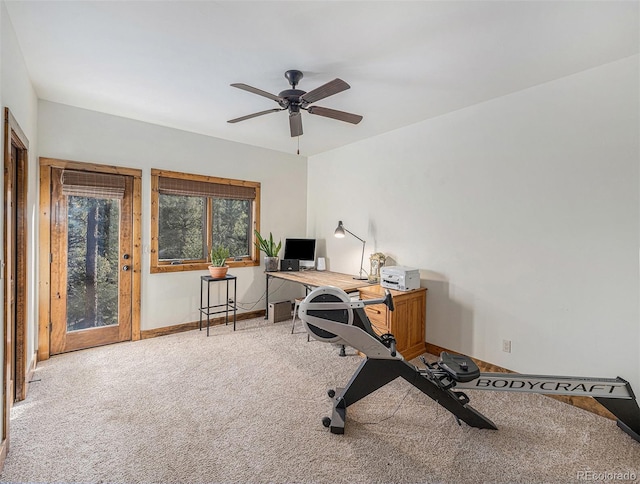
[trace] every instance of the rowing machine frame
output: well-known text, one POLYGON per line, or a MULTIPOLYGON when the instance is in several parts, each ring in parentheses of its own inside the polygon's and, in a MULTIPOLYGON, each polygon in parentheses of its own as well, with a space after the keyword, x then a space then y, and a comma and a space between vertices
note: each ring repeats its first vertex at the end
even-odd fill
MULTIPOLYGON (((530 375, 503 373, 479 373, 479 377, 465 378, 464 374, 451 369, 442 359, 448 354, 443 353, 438 363, 430 364, 423 360, 427 368, 420 369, 405 360, 395 348, 395 340, 391 334, 379 336, 374 332, 363 307, 372 304, 385 304, 393 311, 393 300, 388 290, 385 298, 352 301, 341 289, 324 285, 311 291, 299 306, 299 313, 310 335, 320 341, 348 345, 353 347, 366 356, 345 387, 327 392, 333 400, 332 417, 323 419, 323 423, 334 434, 344 434, 347 407, 353 404, 399 377, 410 383, 454 415, 456 419, 476 428, 497 430, 496 424, 469 405, 469 397, 460 389, 539 393, 546 394, 591 396, 613 414, 617 419, 617 426, 640 443, 640 410, 629 382, 623 379, 530 375)), ((477 365, 466 355, 456 355, 455 359, 461 363, 465 371, 477 365)))

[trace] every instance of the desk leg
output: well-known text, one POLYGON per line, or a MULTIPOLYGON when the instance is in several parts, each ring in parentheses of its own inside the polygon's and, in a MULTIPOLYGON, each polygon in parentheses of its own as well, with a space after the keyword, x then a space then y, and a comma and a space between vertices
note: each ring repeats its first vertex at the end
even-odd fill
POLYGON ((266 301, 265 314, 265 318, 263 319, 268 320, 269 318, 268 312, 269 310, 269 279, 270 277, 268 273, 265 273, 266 279, 266 301))
POLYGON ((236 329, 236 321, 237 301, 237 279, 234 279, 234 293, 233 314, 233 326, 234 332, 236 329))

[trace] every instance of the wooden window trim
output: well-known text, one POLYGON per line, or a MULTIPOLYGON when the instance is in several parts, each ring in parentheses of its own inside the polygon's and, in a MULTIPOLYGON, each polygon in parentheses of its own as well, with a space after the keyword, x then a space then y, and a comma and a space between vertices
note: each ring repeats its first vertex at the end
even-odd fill
MULTIPOLYGON (((209 261, 177 264, 172 264, 168 262, 161 262, 158 257, 159 217, 159 178, 163 177, 202 182, 233 185, 254 188, 256 193, 253 205, 252 221, 254 230, 260 230, 260 183, 248 181, 193 174, 156 169, 151 169, 151 234, 150 257, 150 273, 161 273, 208 270, 209 261)), ((259 253, 255 247, 255 236, 252 236, 254 243, 251 244, 251 255, 241 260, 228 259, 227 264, 231 268, 260 266, 259 253)), ((207 226, 207 245, 210 246, 211 229, 207 226)), ((206 225, 210 225, 209 220, 206 225)))

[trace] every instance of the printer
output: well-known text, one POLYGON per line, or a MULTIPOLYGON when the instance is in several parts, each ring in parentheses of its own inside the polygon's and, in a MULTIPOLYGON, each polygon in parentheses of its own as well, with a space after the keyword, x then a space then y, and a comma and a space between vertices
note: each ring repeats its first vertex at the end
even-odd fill
POLYGON ((380 274, 380 287, 402 291, 407 291, 420 288, 420 279, 419 270, 403 266, 382 266, 380 274))

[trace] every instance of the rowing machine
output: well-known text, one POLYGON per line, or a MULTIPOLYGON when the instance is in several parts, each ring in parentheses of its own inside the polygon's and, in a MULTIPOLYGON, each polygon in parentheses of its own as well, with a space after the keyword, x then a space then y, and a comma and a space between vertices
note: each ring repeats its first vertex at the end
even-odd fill
POLYGON ((327 392, 333 400, 332 418, 323 418, 323 424, 336 434, 344 433, 346 408, 399 377, 405 380, 420 390, 454 415, 459 424, 461 420, 471 427, 498 430, 494 423, 469 405, 470 398, 461 389, 542 393, 543 394, 591 396, 616 416, 618 426, 640 443, 640 411, 630 384, 620 377, 615 379, 532 375, 501 373, 481 373, 475 363, 466 355, 453 355, 443 352, 437 362, 432 364, 421 358, 426 368, 420 369, 405 360, 396 349, 394 336, 388 333, 380 336, 375 333, 363 307, 372 304, 384 304, 393 311, 393 300, 388 290, 385 298, 361 300, 350 300, 345 292, 336 287, 324 286, 311 291, 299 306, 299 313, 309 334, 318 341, 351 346, 366 356, 345 387, 327 392))

